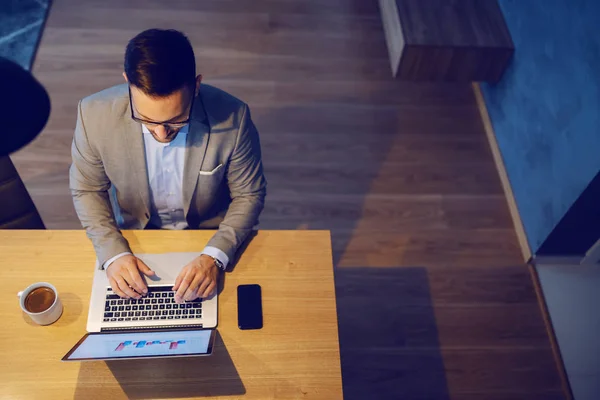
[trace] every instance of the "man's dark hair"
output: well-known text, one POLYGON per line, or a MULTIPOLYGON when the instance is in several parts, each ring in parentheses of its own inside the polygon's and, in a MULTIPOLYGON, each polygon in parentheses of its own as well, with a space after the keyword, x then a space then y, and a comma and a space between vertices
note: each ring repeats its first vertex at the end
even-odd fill
POLYGON ((195 77, 195 58, 192 46, 187 37, 182 33, 175 30, 150 29, 142 32, 130 40, 126 48, 124 60, 124 67, 129 83, 143 91, 146 95, 161 97, 166 96, 180 89, 185 85, 194 83, 195 77))

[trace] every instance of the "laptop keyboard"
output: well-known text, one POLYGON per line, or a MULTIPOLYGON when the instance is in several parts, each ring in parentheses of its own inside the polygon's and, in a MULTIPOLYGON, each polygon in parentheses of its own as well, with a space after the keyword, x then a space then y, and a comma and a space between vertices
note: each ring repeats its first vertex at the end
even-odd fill
POLYGON ((174 298, 175 292, 171 290, 172 286, 148 286, 148 293, 139 299, 123 299, 113 292, 111 288, 108 288, 105 303, 103 322, 145 321, 194 319, 201 318, 202 314, 202 299, 198 298, 194 300, 180 304, 176 303, 174 298))

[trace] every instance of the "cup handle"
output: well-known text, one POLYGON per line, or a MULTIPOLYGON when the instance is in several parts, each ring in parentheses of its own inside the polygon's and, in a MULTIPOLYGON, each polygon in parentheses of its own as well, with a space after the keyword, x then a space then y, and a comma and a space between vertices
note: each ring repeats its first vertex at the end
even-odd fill
POLYGON ((23 293, 23 291, 19 291, 17 294, 17 297, 21 297, 23 293))

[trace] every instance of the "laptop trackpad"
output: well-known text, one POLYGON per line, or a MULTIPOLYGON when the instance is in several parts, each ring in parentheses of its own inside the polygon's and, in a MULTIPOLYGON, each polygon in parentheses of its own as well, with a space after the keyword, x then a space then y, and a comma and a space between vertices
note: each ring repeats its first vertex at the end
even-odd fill
POLYGON ((187 252, 185 253, 171 253, 153 254, 149 253, 145 254, 135 254, 135 256, 142 260, 151 269, 155 272, 155 276, 147 277, 146 278, 148 284, 173 284, 181 270, 191 261, 202 254, 201 252, 187 252))

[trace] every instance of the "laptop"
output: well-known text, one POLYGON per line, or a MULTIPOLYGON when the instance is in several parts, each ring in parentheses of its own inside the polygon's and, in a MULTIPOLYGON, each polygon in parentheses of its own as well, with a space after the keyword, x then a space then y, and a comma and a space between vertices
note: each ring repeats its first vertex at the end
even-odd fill
POLYGON ((155 272, 155 277, 145 277, 149 292, 140 299, 121 299, 111 288, 104 270, 96 263, 86 329, 88 333, 63 357, 62 361, 111 360, 144 358, 206 356, 212 353, 217 324, 217 293, 206 299, 198 299, 180 304, 175 303, 174 293, 171 289, 181 269, 192 260, 201 253, 166 253, 162 254, 135 254, 155 272))

